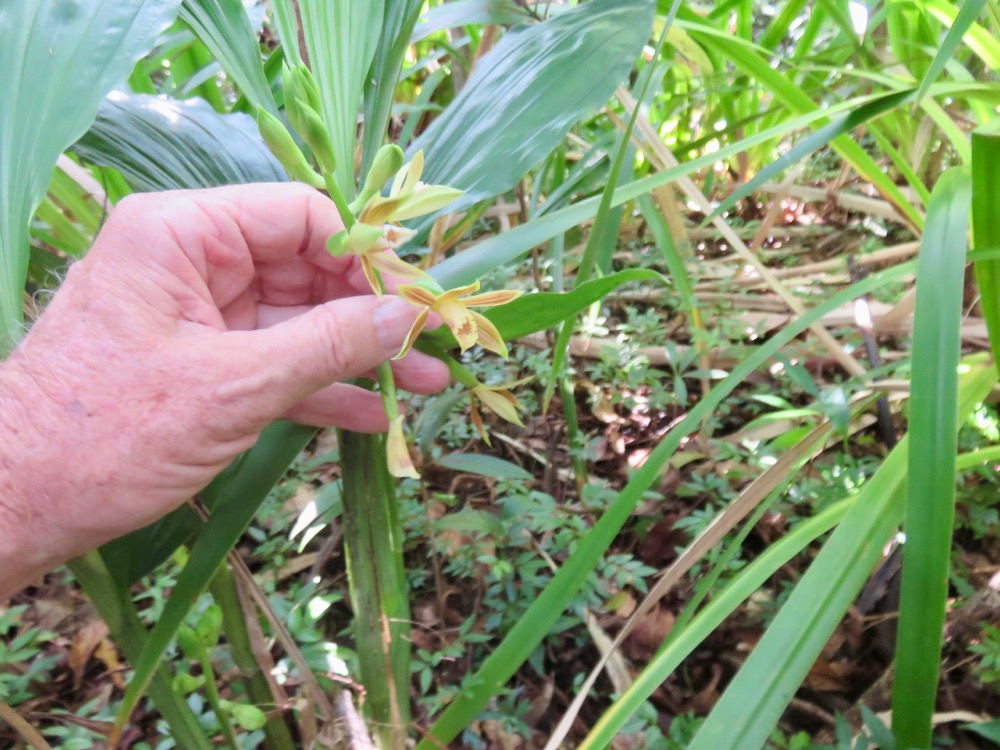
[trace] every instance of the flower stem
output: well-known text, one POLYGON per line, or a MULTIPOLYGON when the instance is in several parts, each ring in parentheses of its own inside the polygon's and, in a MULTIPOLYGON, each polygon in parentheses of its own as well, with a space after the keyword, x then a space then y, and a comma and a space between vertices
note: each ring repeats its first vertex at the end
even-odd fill
POLYGON ((327 191, 337 208, 346 230, 350 230, 356 221, 342 192, 337 184, 333 173, 324 173, 323 178, 327 191))

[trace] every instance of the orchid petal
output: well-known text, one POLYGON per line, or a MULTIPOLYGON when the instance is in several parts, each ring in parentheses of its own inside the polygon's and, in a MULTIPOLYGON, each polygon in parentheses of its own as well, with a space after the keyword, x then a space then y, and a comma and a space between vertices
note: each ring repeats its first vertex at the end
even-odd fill
POLYGON ((397 294, 412 304, 427 307, 432 307, 436 304, 438 300, 437 296, 419 284, 404 284, 397 287, 397 294))
POLYGON ((403 416, 400 415, 391 420, 386 440, 387 463, 390 474, 398 478, 407 477, 416 478, 420 477, 412 461, 403 431, 403 416))
POLYGON ((401 259, 388 249, 383 249, 367 253, 365 257, 376 268, 384 274, 399 278, 410 279, 420 278, 427 275, 424 271, 401 259))
POLYGON ((505 359, 509 356, 509 351, 501 335, 493 323, 486 317, 476 312, 469 310, 468 314, 474 322, 478 331, 477 338, 478 342, 482 347, 499 355, 505 359))
POLYGON ((416 188, 422 174, 424 167, 424 154, 422 149, 417 151, 410 163, 404 180, 400 190, 400 195, 406 196, 416 188))
POLYGON ((437 301, 433 309, 441 318, 452 332, 463 353, 474 345, 478 338, 478 327, 473 313, 466 308, 459 300, 449 299, 443 295, 437 301))
POLYGON ((496 290, 463 298, 463 302, 468 306, 483 307, 492 307, 506 304, 521 296, 524 292, 520 290, 496 290))
POLYGON ((517 412, 518 401, 508 390, 492 388, 482 385, 475 387, 472 391, 481 402, 498 416, 509 422, 522 427, 524 426, 517 412))
POLYGON ((382 283, 378 273, 369 259, 369 255, 365 254, 360 256, 361 263, 363 272, 370 286, 375 294, 381 297, 383 293, 382 283))
POLYGON ((401 347, 400 352, 391 359, 396 360, 403 358, 408 354, 419 335, 425 326, 429 315, 429 308, 426 307, 421 310, 410 329, 401 347))
MULTIPOLYGON (((477 281, 469 285, 462 287, 457 287, 443 292, 440 296, 441 299, 446 299, 457 300, 464 297, 469 294, 478 290, 481 282, 477 281)), ((461 304, 465 304, 464 299, 461 304)))
POLYGON ((488 433, 476 405, 476 398, 470 395, 470 420, 477 431, 483 440, 488 446, 491 444, 488 433))
POLYGON ((463 195, 464 191, 441 185, 428 185, 420 188, 409 194, 400 195, 400 204, 392 213, 388 220, 395 221, 402 221, 435 212, 447 206, 463 195))

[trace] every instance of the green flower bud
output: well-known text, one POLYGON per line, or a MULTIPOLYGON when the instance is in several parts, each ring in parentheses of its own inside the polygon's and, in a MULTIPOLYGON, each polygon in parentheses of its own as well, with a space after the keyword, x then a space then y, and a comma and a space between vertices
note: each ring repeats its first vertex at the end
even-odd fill
POLYGON ((296 103, 297 99, 307 99, 307 95, 301 89, 298 78, 295 73, 287 64, 282 64, 282 84, 285 112, 290 123, 297 133, 302 133, 301 120, 299 116, 299 108, 296 103))
POLYGON ((311 108, 318 112, 322 110, 321 98, 318 86, 312 73, 305 65, 300 64, 295 71, 297 78, 297 82, 301 91, 305 96, 307 102, 311 108))
POLYGON ((302 128, 298 131, 312 151, 322 171, 327 174, 334 172, 336 165, 332 142, 325 124, 317 111, 300 100, 296 100, 296 105, 300 108, 299 112, 302 128))
POLYGON ((311 168, 305 156, 281 121, 262 107, 258 107, 257 116, 257 122, 260 133, 265 143, 293 179, 297 180, 316 187, 323 187, 323 178, 311 168))
POLYGON ((371 167, 364 182, 363 191, 373 194, 379 191, 386 182, 395 175, 402 166, 404 158, 404 154, 401 148, 395 144, 387 144, 380 148, 375 156, 371 167))

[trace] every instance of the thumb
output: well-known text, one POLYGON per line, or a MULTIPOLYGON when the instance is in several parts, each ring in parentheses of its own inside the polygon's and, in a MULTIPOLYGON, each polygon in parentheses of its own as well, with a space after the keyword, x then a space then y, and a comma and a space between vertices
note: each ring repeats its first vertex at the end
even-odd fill
POLYGON ((371 294, 328 302, 272 327, 250 333, 244 343, 253 347, 252 357, 256 362, 256 373, 272 392, 281 393, 289 406, 333 383, 362 375, 398 353, 420 309, 398 297, 388 296, 379 299, 371 294))

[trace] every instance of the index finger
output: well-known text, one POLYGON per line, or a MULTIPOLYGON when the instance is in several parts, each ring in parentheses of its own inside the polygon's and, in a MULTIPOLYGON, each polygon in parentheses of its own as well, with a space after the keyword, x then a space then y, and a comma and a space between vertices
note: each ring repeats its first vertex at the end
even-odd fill
POLYGON ((303 286, 303 295, 318 283, 332 281, 321 277, 331 273, 346 273, 350 267, 349 258, 334 258, 328 254, 325 243, 330 236, 343 229, 343 224, 332 201, 311 187, 296 183, 258 183, 191 191, 175 191, 153 195, 131 196, 120 203, 111 220, 132 225, 126 235, 142 243, 144 255, 189 283, 192 269, 203 280, 218 308, 227 306, 248 288, 253 281, 258 266, 293 264, 292 282, 303 286), (151 219, 161 224, 162 232, 150 225, 151 219))

